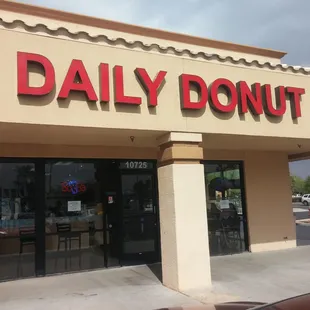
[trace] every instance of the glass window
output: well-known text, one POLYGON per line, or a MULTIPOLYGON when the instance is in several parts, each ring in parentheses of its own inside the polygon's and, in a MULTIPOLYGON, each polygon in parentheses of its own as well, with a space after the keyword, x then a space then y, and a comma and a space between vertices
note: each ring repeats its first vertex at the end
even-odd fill
POLYGON ((35 223, 34 219, 35 211, 35 168, 33 163, 0 163, 0 279, 3 280, 33 276, 35 275, 35 223))
POLYGON ((155 230, 156 220, 155 209, 153 203, 154 194, 153 187, 153 175, 133 174, 128 175, 122 175, 123 222, 123 229, 124 233, 123 240, 123 254, 140 254, 148 252, 155 252, 155 246, 156 228, 155 230))
POLYGON ((210 251, 210 255, 219 255, 239 253, 246 250, 245 237, 245 217, 243 195, 243 189, 241 185, 241 170, 240 163, 221 162, 219 163, 205 163, 205 177, 207 204, 208 227, 209 233, 210 251))
POLYGON ((136 214, 141 213, 154 213, 153 200, 153 183, 152 176, 146 175, 133 174, 131 175, 122 175, 122 189, 123 209, 124 215, 136 214))
POLYGON ((45 168, 46 212, 46 274, 104 267, 103 250, 104 243, 103 234, 103 206, 101 196, 98 168, 97 163, 72 161, 50 161, 45 168))

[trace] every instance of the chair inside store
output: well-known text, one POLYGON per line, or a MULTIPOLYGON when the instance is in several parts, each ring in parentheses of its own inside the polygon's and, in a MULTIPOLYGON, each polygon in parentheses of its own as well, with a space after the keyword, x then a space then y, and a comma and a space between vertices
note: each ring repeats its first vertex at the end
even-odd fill
POLYGON ((219 210, 214 203, 209 212, 208 210, 208 222, 209 238, 211 255, 225 255, 230 254, 239 253, 242 248, 242 240, 240 232, 241 228, 240 220, 237 212, 234 205, 230 203, 230 208, 226 210, 219 210))
POLYGON ((29 246, 35 246, 36 240, 35 233, 35 229, 33 228, 20 228, 19 230, 20 248, 19 252, 20 256, 24 251, 24 247, 29 246))
POLYGON ((243 229, 242 222, 242 213, 238 214, 238 206, 242 205, 242 201, 240 204, 240 199, 234 199, 234 195, 236 192, 240 198, 240 182, 239 179, 227 179, 223 175, 217 176, 211 179, 208 183, 208 206, 207 210, 210 251, 211 256, 233 254, 242 252, 244 249, 244 241, 241 233, 243 229))
POLYGON ((25 267, 27 270, 27 262, 32 259, 32 253, 34 253, 36 246, 36 241, 35 228, 33 227, 20 227, 19 230, 19 258, 17 268, 17 273, 18 277, 23 277, 24 275, 24 271, 25 267))
POLYGON ((71 230, 71 224, 69 223, 57 223, 56 226, 57 226, 58 242, 58 250, 59 252, 61 243, 64 243, 65 248, 66 252, 69 244, 69 250, 71 250, 72 246, 72 242, 76 242, 77 240, 79 247, 80 250, 81 248, 81 233, 77 231, 77 232, 71 230))

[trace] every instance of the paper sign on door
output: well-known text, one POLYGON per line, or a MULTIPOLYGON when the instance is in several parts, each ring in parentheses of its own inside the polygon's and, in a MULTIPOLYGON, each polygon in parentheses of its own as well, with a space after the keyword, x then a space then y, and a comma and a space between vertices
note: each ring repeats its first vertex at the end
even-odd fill
POLYGON ((229 201, 230 200, 221 200, 219 204, 221 209, 229 209, 230 208, 229 201))
POLYGON ((81 201, 68 201, 68 212, 77 212, 81 211, 81 201))

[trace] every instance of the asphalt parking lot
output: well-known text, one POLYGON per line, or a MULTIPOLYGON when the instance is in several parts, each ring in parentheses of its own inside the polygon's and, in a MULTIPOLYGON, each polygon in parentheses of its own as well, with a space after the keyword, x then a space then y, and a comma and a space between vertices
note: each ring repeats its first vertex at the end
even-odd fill
MULTIPOLYGON (((300 225, 296 224, 296 233, 297 245, 299 246, 310 245, 310 224, 306 225, 300 225)), ((297 221, 298 220, 305 219, 309 218, 309 212, 308 207, 300 203, 293 203, 292 206, 293 213, 297 221)))

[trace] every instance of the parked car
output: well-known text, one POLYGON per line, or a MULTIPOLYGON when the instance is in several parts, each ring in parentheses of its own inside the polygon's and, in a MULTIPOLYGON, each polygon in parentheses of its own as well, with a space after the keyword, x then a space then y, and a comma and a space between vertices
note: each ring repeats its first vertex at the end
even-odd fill
POLYGON ((221 310, 310 310, 310 293, 307 294, 301 295, 290 298, 276 302, 272 303, 250 302, 234 302, 211 305, 186 307, 182 308, 182 307, 163 308, 159 310, 221 310))
POLYGON ((302 198, 302 194, 298 193, 297 194, 293 194, 292 197, 292 202, 301 202, 302 198))
POLYGON ((309 206, 310 202, 310 194, 304 194, 301 199, 301 201, 305 206, 309 206))

